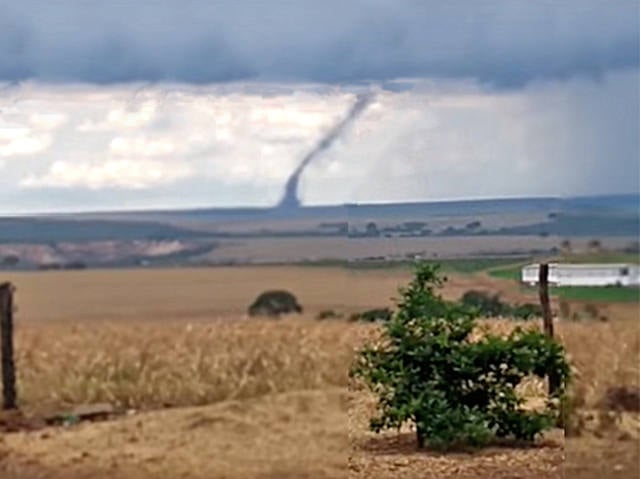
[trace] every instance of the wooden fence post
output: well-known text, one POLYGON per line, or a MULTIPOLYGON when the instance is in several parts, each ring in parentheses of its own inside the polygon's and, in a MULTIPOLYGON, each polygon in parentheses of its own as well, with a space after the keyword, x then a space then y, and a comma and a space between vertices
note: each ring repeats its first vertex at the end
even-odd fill
POLYGON ((2 379, 3 393, 3 406, 5 410, 16 409, 16 380, 13 347, 13 296, 14 288, 11 283, 2 283, 0 286, 0 324, 1 346, 2 379))
MULTIPOLYGON (((549 266, 546 262, 539 265, 539 295, 543 316, 543 328, 546 335, 551 338, 554 338, 554 327, 551 308, 550 305, 548 280, 549 270, 549 266)), ((559 389, 559 379, 555 374, 551 373, 549 376, 549 394, 552 395, 559 389)))

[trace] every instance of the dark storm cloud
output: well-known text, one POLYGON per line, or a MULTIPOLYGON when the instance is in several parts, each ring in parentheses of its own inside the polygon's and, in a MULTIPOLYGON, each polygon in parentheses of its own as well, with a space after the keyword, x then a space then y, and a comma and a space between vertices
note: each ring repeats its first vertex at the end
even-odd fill
POLYGON ((97 2, 60 0, 53 2, 29 0, 0 0, 0 81, 18 81, 31 78, 46 81, 82 81, 98 83, 141 81, 221 82, 248 79, 345 83, 418 76, 470 78, 499 87, 517 87, 536 79, 564 79, 576 76, 600 77, 606 70, 637 67, 639 63, 637 0, 569 0, 557 1, 505 0, 478 1, 404 0, 371 0, 225 1, 149 0, 97 2))

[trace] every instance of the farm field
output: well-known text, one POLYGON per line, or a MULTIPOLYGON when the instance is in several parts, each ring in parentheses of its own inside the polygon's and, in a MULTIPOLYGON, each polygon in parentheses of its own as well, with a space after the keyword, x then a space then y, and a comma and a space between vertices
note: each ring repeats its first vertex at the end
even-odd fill
MULTIPOLYGON (((425 259, 450 258, 489 255, 493 256, 514 254, 520 256, 530 254, 532 250, 545 251, 560 247, 564 237, 556 236, 541 237, 532 235, 520 236, 506 236, 493 235, 489 236, 421 237, 367 238, 328 237, 308 238, 262 238, 221 240, 220 247, 205 255, 201 259, 211 261, 293 262, 331 259, 335 260, 385 256, 400 258, 413 254, 422 254, 425 259)), ((606 248, 617 249, 625 247, 635 238, 625 237, 600 237, 601 244, 606 248)), ((572 242, 574 249, 581 251, 587 251, 590 238, 573 238, 572 242)))
POLYGON ((619 287, 557 287, 551 289, 551 293, 556 295, 563 299, 581 301, 604 302, 627 302, 636 303, 640 301, 640 292, 637 288, 619 287))
MULTIPOLYGON (((639 415, 626 412, 613 420, 603 415, 601 401, 612 386, 638 387, 640 342, 637 304, 600 304, 610 321, 559 322, 557 328, 576 369, 576 392, 584 418, 583 434, 565 438, 562 430, 553 430, 533 448, 498 445, 479 452, 417 452, 409 433, 376 435, 367 431, 366 423, 372 407, 371 396, 348 380, 347 373, 355 349, 378 335, 376 325, 314 319, 318 312, 330 309, 345 313, 389 305, 397 287, 409 280, 410 272, 404 268, 355 270, 327 267, 242 267, 232 268, 14 273, 5 277, 17 286, 16 345, 21 405, 28 416, 67 409, 79 404, 107 402, 130 413, 111 421, 4 434, 0 446, 0 478, 113 478, 118 479, 180 477, 192 479, 381 477, 440 478, 637 477, 637 441, 640 436, 639 415), (289 289, 306 309, 302 315, 279 320, 245 318, 246 307, 265 289, 289 289)), ((455 299, 468 289, 480 288, 500 293, 510 301, 531 300, 516 284, 484 274, 452 273, 444 295, 455 299)), ((525 387, 526 397, 534 402, 544 385, 532 382, 525 387)), ((494 331, 509 331, 514 322, 494 320, 485 322, 494 331)))
MULTIPOLYGON (((19 316, 23 321, 46 320, 72 320, 76 321, 121 319, 142 320, 187 318, 212 320, 229 316, 244 317, 250 304, 258 294, 268 289, 286 289, 294 293, 311 316, 323 310, 333 309, 347 313, 375 307, 391 306, 399 286, 406 283, 411 276, 411 270, 406 264, 393 268, 367 267, 347 268, 336 266, 240 266, 232 267, 62 271, 4 273, 4 279, 13 282, 17 288, 19 316)), ((535 291, 522 293, 516 285, 481 274, 463 274, 460 270, 479 271, 485 266, 480 260, 461 260, 445 263, 443 268, 450 280, 443 294, 450 299, 456 299, 469 289, 477 288, 494 290, 515 301, 535 298, 535 291)))

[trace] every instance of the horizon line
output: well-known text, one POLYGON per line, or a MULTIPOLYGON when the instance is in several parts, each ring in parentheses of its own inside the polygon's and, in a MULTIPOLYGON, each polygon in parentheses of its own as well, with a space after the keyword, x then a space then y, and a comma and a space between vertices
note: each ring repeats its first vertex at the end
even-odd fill
POLYGON ((249 205, 239 206, 203 206, 165 207, 146 209, 137 208, 131 209, 114 209, 51 211, 16 213, 12 214, 0 213, 0 218, 13 218, 43 216, 103 215, 111 214, 180 213, 190 212, 247 210, 259 212, 278 211, 282 212, 330 208, 369 206, 380 206, 453 203, 526 200, 556 200, 616 197, 640 197, 640 192, 630 192, 626 193, 608 193, 569 195, 511 196, 479 197, 463 197, 439 199, 417 199, 392 201, 372 201, 317 204, 308 205, 302 204, 289 210, 281 208, 278 204, 267 206, 253 206, 249 205))

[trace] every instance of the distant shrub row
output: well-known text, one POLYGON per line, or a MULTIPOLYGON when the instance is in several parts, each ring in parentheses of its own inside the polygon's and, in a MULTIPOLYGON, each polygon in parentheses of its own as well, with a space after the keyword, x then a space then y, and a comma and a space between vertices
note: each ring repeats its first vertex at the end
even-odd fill
POLYGON ((499 294, 490 295, 492 294, 483 291, 469 290, 462 297, 460 301, 463 305, 474 309, 480 316, 489 317, 510 317, 518 319, 526 320, 542 316, 542 311, 540 305, 531 303, 512 305, 502 301, 499 294))
MULTIPOLYGON (((513 305, 503 302, 498 294, 492 295, 482 291, 470 290, 465 293, 460 300, 460 304, 475 311, 478 315, 486 317, 508 317, 525 320, 541 316, 541 307, 536 304, 528 303, 513 305)), ((280 290, 271 290, 261 294, 250 306, 248 312, 250 316, 257 316, 280 317, 281 315, 301 313, 303 309, 294 295, 288 291, 280 290)), ((393 311, 387 307, 353 313, 348 316, 348 320, 354 322, 358 321, 365 322, 385 322, 392 319, 393 311)), ((323 310, 316 315, 316 319, 321 320, 342 318, 344 314, 331 310, 323 310)))

